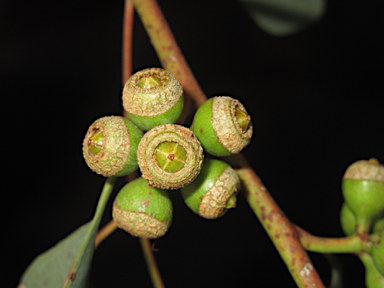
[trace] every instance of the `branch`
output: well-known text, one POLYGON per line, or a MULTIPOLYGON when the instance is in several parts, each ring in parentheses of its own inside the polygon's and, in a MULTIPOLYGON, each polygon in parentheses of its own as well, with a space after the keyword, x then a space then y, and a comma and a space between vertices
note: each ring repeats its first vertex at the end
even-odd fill
POLYGON ((149 272, 151 277, 152 283, 155 288, 163 288, 165 287, 163 282, 157 265, 156 262, 149 239, 140 238, 140 241, 141 245, 149 272))
POLYGON ((349 237, 333 238, 319 237, 313 235, 298 226, 294 226, 297 232, 301 243, 304 248, 309 251, 321 253, 347 253, 358 254, 364 252, 368 252, 375 242, 376 243, 379 239, 379 234, 373 234, 368 237, 362 237, 357 234, 349 237))
POLYGON ((122 84, 123 86, 132 74, 132 41, 133 29, 134 7, 132 0, 125 0, 124 11, 123 23, 122 54, 122 84))
POLYGON ((242 182, 244 195, 250 206, 263 226, 286 265, 299 288, 310 287, 315 287, 319 288, 324 286, 318 274, 306 252, 300 243, 298 233, 293 225, 280 209, 256 174, 249 165, 242 154, 238 154, 227 158, 228 162, 235 168, 242 182))
POLYGON ((164 68, 173 74, 181 84, 187 97, 195 100, 198 107, 206 101, 206 97, 195 78, 186 61, 159 7, 155 0, 132 0, 135 6, 137 12, 144 26, 152 44, 164 68))

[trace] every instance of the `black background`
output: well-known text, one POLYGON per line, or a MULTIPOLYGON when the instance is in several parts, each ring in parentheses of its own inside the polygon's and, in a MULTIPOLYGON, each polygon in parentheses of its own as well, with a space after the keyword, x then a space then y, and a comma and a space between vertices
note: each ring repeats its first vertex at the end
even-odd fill
MULTIPOLYGON (((292 36, 279 38, 267 34, 256 26, 237 2, 232 0, 210 1, 159 1, 164 13, 185 56, 207 96, 232 95, 243 102, 252 117, 255 130, 253 141, 244 152, 268 189, 290 220, 318 236, 343 236, 338 219, 342 198, 340 190, 341 178, 346 167, 356 160, 374 157, 384 162, 383 111, 383 3, 378 1, 330 1, 323 19, 308 29, 292 36)), ((4 172, 2 178, 2 237, 5 241, 2 258, 2 287, 16 287, 21 274, 34 257, 47 249, 80 225, 91 219, 104 179, 92 173, 82 160, 81 143, 88 126, 100 116, 121 114, 121 42, 123 1, 96 2, 92 1, 5 1, 0 4, 2 23, 0 30, 0 74, 3 117, 1 134, 4 172)), ((173 224, 166 236, 156 242, 157 259, 166 287, 296 287, 269 239, 244 199, 240 197, 237 208, 218 220, 210 221, 197 217, 184 206, 179 193, 173 192, 174 211, 173 224)), ((152 287, 150 282, 138 240, 121 231, 115 231, 98 249, 95 255, 91 277, 94 287, 152 287)), ((134 31, 133 70, 160 65, 137 17, 134 31)), ((341 255, 347 287, 364 287, 363 269, 358 259, 351 255, 341 255)), ((309 253, 325 283, 331 275, 326 261, 321 255, 309 253)), ((110 220, 111 207, 109 203, 102 225, 110 220)), ((125 182, 120 179, 114 194, 125 182)))

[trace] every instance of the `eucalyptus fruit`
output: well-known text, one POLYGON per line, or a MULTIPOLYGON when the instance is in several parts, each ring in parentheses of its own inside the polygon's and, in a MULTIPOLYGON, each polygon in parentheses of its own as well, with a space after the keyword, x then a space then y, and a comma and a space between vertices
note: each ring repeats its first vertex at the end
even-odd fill
POLYGON ((342 229, 347 236, 350 236, 354 234, 355 233, 355 229, 356 223, 355 217, 353 213, 350 209, 346 203, 343 203, 342 207, 340 211, 340 221, 342 229))
POLYGON ((113 206, 113 218, 117 226, 134 236, 145 238, 158 238, 164 235, 170 227, 171 223, 173 210, 171 201, 166 190, 161 189, 149 186, 147 181, 144 178, 140 177, 127 184, 120 190, 115 199, 113 206))
POLYGON ((372 254, 373 260, 375 264, 377 269, 381 274, 384 278, 384 233, 382 233, 381 236, 380 240, 373 246, 372 250, 372 254))
POLYGON ((216 96, 206 101, 197 111, 194 117, 191 128, 201 143, 205 151, 215 156, 228 156, 234 154, 238 154, 243 148, 249 144, 253 131, 252 122, 244 106, 237 100, 227 96, 216 96))
POLYGON ((226 213, 228 209, 236 207, 236 196, 240 188, 240 181, 238 176, 234 170, 226 163, 220 160, 206 159, 204 162, 203 167, 198 177, 189 185, 181 188, 181 194, 187 206, 194 212, 207 219, 214 219, 220 217, 226 213))
POLYGON ((372 228, 373 233, 383 233, 384 231, 384 215, 382 215, 381 218, 380 218, 375 221, 374 220, 373 226, 373 230, 372 228))
POLYGON ((365 270, 365 282, 366 288, 380 288, 384 287, 384 278, 382 274, 378 271, 374 262, 371 255, 367 253, 362 253, 358 255, 364 266, 365 270))
POLYGON ((119 116, 110 116, 98 119, 90 126, 83 141, 83 155, 87 164, 93 171, 106 177, 115 176, 117 177, 126 175, 138 169, 137 158, 137 150, 138 144, 143 135, 142 131, 135 126, 131 121, 119 116))
POLYGON ((160 68, 148 68, 140 71, 131 76, 124 86, 122 99, 124 108, 132 122, 136 124, 140 128, 147 131, 155 126, 172 123, 176 123, 181 114, 183 109, 184 99, 182 86, 174 76, 169 72, 160 68))
POLYGON ((368 161, 361 160, 354 163, 348 167, 344 175, 342 183, 342 190, 345 201, 355 216, 357 228, 359 233, 367 233, 369 230, 372 223, 372 219, 376 216, 384 212, 384 166, 380 165, 376 159, 372 159, 368 161))
POLYGON ((142 177, 148 180, 149 185, 164 189, 173 190, 178 189, 192 182, 200 172, 202 165, 204 156, 202 147, 192 131, 185 127, 173 124, 164 124, 166 125, 157 126, 146 133, 141 140, 138 147, 138 161, 139 167, 142 173, 142 177))
MULTIPOLYGON (((356 224, 356 217, 346 203, 343 203, 340 213, 340 220, 341 226, 345 234, 348 236, 355 234, 356 224)), ((375 233, 379 233, 384 232, 384 210, 383 212, 378 214, 374 217, 372 219, 372 232, 375 233)))

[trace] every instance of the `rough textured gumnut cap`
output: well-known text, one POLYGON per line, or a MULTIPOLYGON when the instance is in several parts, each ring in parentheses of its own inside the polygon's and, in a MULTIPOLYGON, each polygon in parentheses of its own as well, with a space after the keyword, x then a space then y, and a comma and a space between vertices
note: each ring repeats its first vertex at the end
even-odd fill
POLYGON ((117 226, 134 236, 145 238, 158 238, 164 235, 169 228, 171 223, 173 210, 171 201, 166 190, 150 187, 147 181, 141 177, 140 177, 125 185, 118 193, 114 202, 112 214, 114 220, 117 226))
POLYGON ((228 209, 227 210, 226 204, 229 199, 233 194, 237 194, 240 188, 240 181, 238 176, 234 170, 230 167, 227 167, 223 172, 217 179, 213 186, 208 191, 201 199, 199 210, 199 215, 205 218, 210 219, 214 219, 220 217, 226 213, 228 209))
POLYGON ((123 108, 129 113, 139 116, 146 116, 153 117, 164 113, 176 105, 184 93, 181 85, 178 81, 172 74, 165 70, 160 68, 150 68, 138 72, 131 76, 124 86, 123 93, 123 108), (160 80, 158 85, 150 88, 140 88, 137 83, 147 75, 155 75, 160 80))
POLYGON ((350 165, 347 169, 343 177, 345 179, 368 180, 372 180, 377 181, 384 182, 384 166, 380 164, 379 163, 376 159, 373 158, 369 160, 360 160, 350 165))
POLYGON ((245 146, 249 144, 253 132, 253 128, 250 117, 247 113, 244 107, 238 100, 225 96, 217 96, 209 99, 201 105, 195 114, 191 128, 201 143, 205 152, 215 156, 221 157, 239 153, 245 146))
POLYGON ((248 145, 251 139, 253 133, 253 129, 252 122, 250 122, 246 130, 243 130, 240 126, 236 118, 236 111, 237 109, 247 114, 245 107, 237 100, 230 97, 224 96, 213 97, 212 110, 212 124, 216 132, 217 137, 219 142, 230 152, 236 154, 240 152, 244 147, 248 145))
POLYGON ((181 194, 186 205, 194 212, 207 219, 215 219, 225 214, 228 209, 236 207, 236 196, 240 188, 240 181, 238 176, 234 170, 226 163, 222 161, 214 159, 206 159, 204 163, 201 171, 197 178, 190 184, 182 188, 181 189, 181 194))
MULTIPOLYGON (((83 142, 83 155, 87 164, 93 171, 106 177, 114 176, 115 175, 124 169, 129 170, 133 170, 137 169, 137 163, 131 163, 130 167, 126 168, 132 147, 130 133, 127 126, 132 126, 139 135, 140 139, 143 133, 130 122, 122 117, 118 116, 111 116, 109 117, 104 117, 97 120, 89 127, 83 142), (98 141, 93 139, 99 137, 99 144, 98 141), (97 150, 92 150, 92 147, 97 150)), ((127 171, 129 173, 133 171, 127 171)), ((131 162, 136 162, 132 160, 131 162)))
MULTIPOLYGON (((147 179, 150 185, 163 189, 173 190, 178 189, 188 184, 194 180, 200 172, 202 165, 204 156, 202 147, 192 131, 185 127, 173 124, 164 124, 166 125, 156 126, 146 133, 141 140, 138 147, 138 164, 143 178, 147 179), (175 173, 168 172, 158 163, 162 161, 157 160, 159 150, 163 143, 174 144, 170 146, 179 150, 186 158, 182 167, 177 168, 175 173)), ((177 160, 173 151, 169 151, 169 153, 166 157, 170 161, 177 160)))
POLYGON ((162 237, 167 231, 169 227, 168 223, 163 222, 142 212, 136 212, 126 211, 114 205, 113 210, 113 217, 117 226, 122 229, 129 233, 133 236, 144 238, 153 238, 151 239, 162 237))

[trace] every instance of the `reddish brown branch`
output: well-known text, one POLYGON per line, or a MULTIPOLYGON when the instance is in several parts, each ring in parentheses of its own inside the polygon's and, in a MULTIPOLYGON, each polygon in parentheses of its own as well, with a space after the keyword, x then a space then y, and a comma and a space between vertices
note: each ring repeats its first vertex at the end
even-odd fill
POLYGON ((133 0, 137 12, 144 26, 152 44, 164 68, 171 72, 179 81, 183 87, 187 97, 191 97, 196 103, 199 106, 206 101, 206 97, 195 78, 186 61, 157 3, 155 0, 133 0))
POLYGON ((122 84, 123 86, 132 74, 132 41, 133 29, 134 7, 132 0, 125 0, 124 12, 123 25, 122 51, 122 84))
POLYGON ((251 168, 242 154, 240 154, 228 158, 229 162, 236 170, 242 181, 243 187, 244 195, 252 209, 268 234, 283 260, 287 266, 298 287, 325 287, 306 252, 302 246, 295 228, 276 203, 252 168, 251 168))

